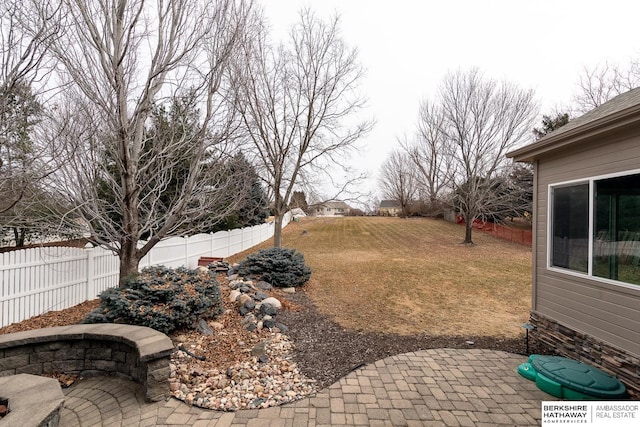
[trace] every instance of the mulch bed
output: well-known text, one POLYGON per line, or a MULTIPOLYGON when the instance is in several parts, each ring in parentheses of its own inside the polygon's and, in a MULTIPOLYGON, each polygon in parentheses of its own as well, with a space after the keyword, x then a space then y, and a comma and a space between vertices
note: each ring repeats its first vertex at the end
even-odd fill
MULTIPOLYGON (((474 348, 498 350, 525 355, 526 343, 524 338, 504 338, 469 336, 449 336, 403 335, 363 332, 345 329, 317 310, 304 291, 300 291, 287 296, 292 302, 305 307, 305 310, 291 311, 284 311, 278 314, 278 319, 290 328, 288 334, 295 344, 294 360, 305 375, 316 380, 323 387, 330 385, 357 368, 390 356, 415 351, 438 348, 474 348)), ((549 349, 530 342, 528 353, 549 354, 549 349)))

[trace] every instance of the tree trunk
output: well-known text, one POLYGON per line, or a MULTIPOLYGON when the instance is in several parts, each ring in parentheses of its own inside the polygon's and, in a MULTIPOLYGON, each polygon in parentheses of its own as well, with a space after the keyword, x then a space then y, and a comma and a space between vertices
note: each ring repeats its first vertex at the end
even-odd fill
POLYGON ((468 219, 467 217, 465 220, 465 238, 463 242, 463 243, 468 245, 472 245, 474 244, 472 240, 472 235, 473 219, 468 219))
POLYGON ((274 222, 275 226, 274 233, 274 238, 273 243, 274 247, 278 248, 282 247, 282 232, 283 214, 280 213, 275 215, 275 218, 274 222))
POLYGON ((139 261, 140 261, 137 250, 137 246, 135 241, 128 239, 123 239, 121 249, 119 255, 120 260, 119 281, 119 287, 123 288, 127 278, 138 274, 139 261))
POLYGON ((15 247, 23 247, 25 243, 26 232, 26 228, 19 228, 15 227, 13 228, 15 243, 16 241, 15 247))

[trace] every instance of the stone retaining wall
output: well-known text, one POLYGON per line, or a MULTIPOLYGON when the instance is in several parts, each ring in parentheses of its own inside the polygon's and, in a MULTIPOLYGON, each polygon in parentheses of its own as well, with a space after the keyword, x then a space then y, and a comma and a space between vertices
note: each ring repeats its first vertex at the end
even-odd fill
POLYGON ((60 411, 64 404, 64 396, 57 379, 25 374, 0 377, 0 392, 4 397, 8 398, 10 411, 1 421, 2 427, 58 427, 60 418, 60 411))
POLYGON ((0 335, 0 376, 14 375, 24 373, 38 375, 56 373, 78 374, 84 376, 109 375, 121 376, 139 382, 143 385, 147 401, 159 401, 169 397, 168 381, 170 374, 170 356, 173 351, 173 343, 166 335, 146 327, 127 325, 105 324, 92 324, 47 328, 4 335, 0 335))
POLYGON ((536 327, 530 334, 530 338, 538 341, 553 349, 560 355, 574 359, 593 365, 614 376, 624 383, 632 399, 640 399, 640 358, 636 356, 586 334, 576 331, 565 325, 549 318, 533 310, 530 314, 530 323, 536 327))

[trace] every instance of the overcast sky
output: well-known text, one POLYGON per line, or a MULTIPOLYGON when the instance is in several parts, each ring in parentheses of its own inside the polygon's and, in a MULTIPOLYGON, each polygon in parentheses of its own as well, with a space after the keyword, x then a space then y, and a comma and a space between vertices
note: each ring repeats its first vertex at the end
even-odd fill
POLYGON ((367 150, 357 162, 372 176, 370 186, 374 186, 379 167, 391 149, 397 146, 396 138, 413 133, 420 101, 425 98, 432 98, 438 86, 448 71, 478 67, 487 77, 507 80, 534 90, 540 102, 542 113, 550 113, 556 106, 569 105, 581 70, 606 61, 624 65, 634 58, 640 58, 640 33, 638 29, 640 14, 640 1, 632 0, 437 0, 261 0, 275 36, 284 36, 289 27, 297 20, 299 10, 307 5, 320 16, 340 15, 343 38, 349 45, 358 49, 360 60, 367 72, 361 88, 369 100, 366 113, 378 123, 372 132, 362 143, 367 150))

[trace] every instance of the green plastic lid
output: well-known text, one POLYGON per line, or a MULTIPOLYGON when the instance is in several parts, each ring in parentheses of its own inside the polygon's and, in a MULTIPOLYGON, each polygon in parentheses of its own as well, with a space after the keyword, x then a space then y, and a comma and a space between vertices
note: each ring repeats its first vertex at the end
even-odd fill
POLYGON ((535 355, 534 357, 530 357, 529 361, 533 367, 537 372, 567 388, 592 396, 604 399, 611 399, 613 400, 627 397, 626 387, 616 378, 611 376, 596 368, 581 362, 563 357, 557 356, 549 356, 535 355))

